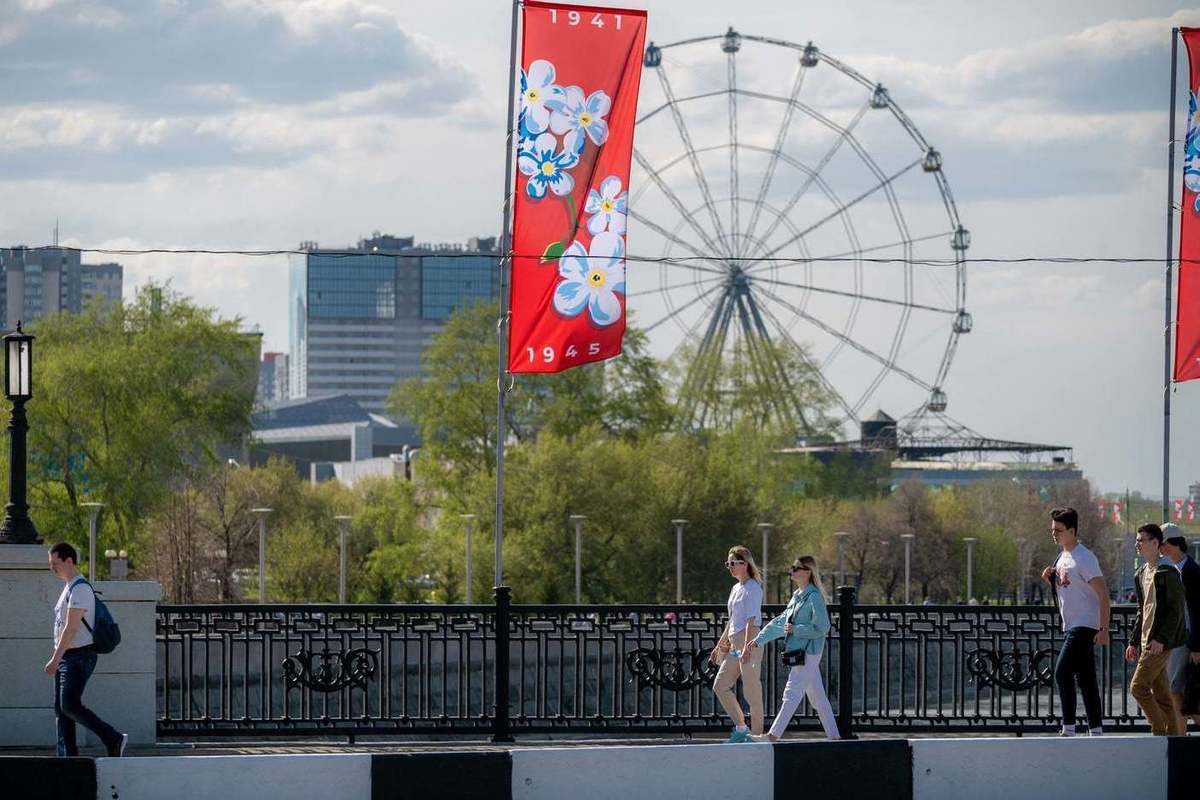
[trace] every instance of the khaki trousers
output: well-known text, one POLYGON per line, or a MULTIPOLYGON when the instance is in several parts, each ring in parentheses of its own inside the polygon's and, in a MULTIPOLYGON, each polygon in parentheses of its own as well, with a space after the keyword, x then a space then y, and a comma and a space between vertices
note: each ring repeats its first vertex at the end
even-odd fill
MULTIPOLYGON (((743 693, 750 706, 750 711, 748 723, 753 734, 762 734, 764 727, 764 708, 762 684, 760 678, 760 668, 764 650, 761 646, 753 651, 753 661, 745 663, 727 654, 721 664, 713 685, 714 693, 728 715, 736 720, 735 709, 740 709, 736 694, 736 684, 740 676, 743 682, 743 693)), ((746 640, 746 628, 730 636, 733 649, 743 652, 746 640)))
POLYGON ((1181 735, 1171 696, 1167 670, 1170 652, 1165 650, 1158 655, 1151 655, 1146 648, 1142 648, 1138 660, 1130 685, 1130 692, 1138 703, 1151 727, 1153 735, 1181 735))

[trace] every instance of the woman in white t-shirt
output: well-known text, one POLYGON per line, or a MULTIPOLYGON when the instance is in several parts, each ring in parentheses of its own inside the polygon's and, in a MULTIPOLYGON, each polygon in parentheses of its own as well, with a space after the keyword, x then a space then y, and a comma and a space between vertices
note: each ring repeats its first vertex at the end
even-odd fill
POLYGON ((761 626, 761 611, 764 576, 756 565, 749 549, 743 546, 735 546, 729 550, 725 565, 736 582, 732 588, 727 602, 728 622, 710 656, 711 662, 721 664, 712 688, 726 713, 733 719, 735 728, 727 742, 733 743, 746 741, 752 732, 761 735, 764 725, 764 708, 762 687, 759 672, 762 657, 753 657, 748 660, 728 656, 732 650, 743 652, 746 642, 753 640, 761 626), (746 717, 736 697, 736 684, 740 676, 743 682, 743 693, 750 705, 750 728, 746 723, 746 717))

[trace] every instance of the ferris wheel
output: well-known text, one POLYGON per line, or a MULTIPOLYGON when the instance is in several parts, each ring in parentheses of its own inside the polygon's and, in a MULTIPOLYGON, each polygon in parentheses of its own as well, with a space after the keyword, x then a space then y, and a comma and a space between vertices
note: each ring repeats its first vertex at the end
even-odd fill
POLYGON ((627 298, 638 325, 651 334, 651 342, 685 348, 681 392, 683 412, 693 427, 709 425, 730 373, 713 365, 733 362, 770 396, 771 416, 803 435, 819 428, 794 384, 798 364, 831 401, 825 432, 856 425, 879 403, 940 413, 948 407, 944 385, 960 336, 971 331, 972 319, 965 307, 967 232, 960 220, 938 151, 931 146, 885 88, 812 45, 740 34, 730 28, 727 33, 646 47, 634 158, 633 192, 629 201, 630 240, 646 260, 630 257, 627 298))

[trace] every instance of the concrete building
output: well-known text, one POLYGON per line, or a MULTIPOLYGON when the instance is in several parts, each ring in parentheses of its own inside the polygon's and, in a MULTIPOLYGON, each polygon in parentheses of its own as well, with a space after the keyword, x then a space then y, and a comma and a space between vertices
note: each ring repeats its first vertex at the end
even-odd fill
POLYGON ((273 352, 263 353, 259 366, 257 397, 257 405, 264 406, 276 404, 289 398, 289 361, 287 353, 273 352))
POLYGON ((104 263, 102 264, 80 264, 81 300, 82 304, 85 308, 93 299, 99 299, 109 306, 121 302, 123 287, 123 266, 116 263, 104 263))
POLYGON ((34 248, 17 246, 0 250, 0 296, 1 328, 12 329, 19 319, 27 323, 46 315, 66 311, 79 313, 90 297, 100 297, 110 302, 120 302, 123 285, 123 268, 118 264, 81 265, 79 251, 60 247, 34 248))
POLYGON ((421 373, 420 356, 456 308, 497 297, 499 285, 498 257, 494 238, 472 238, 466 246, 415 244, 414 239, 377 233, 344 250, 320 249, 315 242, 301 243, 302 254, 291 257, 289 291, 290 397, 297 398, 347 394, 370 412, 381 412, 395 383, 421 373))
MULTIPOLYGON (((292 399, 261 410, 252 416, 252 438, 249 450, 249 462, 257 466, 264 464, 272 457, 281 457, 292 463, 303 477, 316 481, 341 476, 333 465, 351 462, 364 462, 409 453, 417 435, 412 426, 395 422, 381 415, 370 413, 349 394, 316 398, 292 399)), ((403 459, 398 469, 403 470, 403 459)))

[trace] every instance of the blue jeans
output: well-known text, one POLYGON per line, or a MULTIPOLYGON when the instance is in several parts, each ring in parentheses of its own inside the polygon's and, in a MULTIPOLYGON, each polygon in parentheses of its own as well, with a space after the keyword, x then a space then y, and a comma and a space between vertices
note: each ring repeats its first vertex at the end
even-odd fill
POLYGON ((1098 630, 1085 627, 1075 627, 1066 632, 1063 643, 1056 662, 1055 677, 1060 699, 1064 726, 1076 725, 1076 690, 1077 684, 1083 699, 1089 729, 1101 728, 1102 716, 1101 699, 1097 683, 1094 653, 1094 640, 1098 630))
POLYGON ((77 756, 76 723, 80 724, 95 733, 105 746, 110 755, 115 755, 120 745, 122 735, 82 704, 82 694, 97 662, 97 654, 93 651, 80 649, 66 652, 55 673, 55 710, 58 739, 56 752, 58 756, 77 756))

